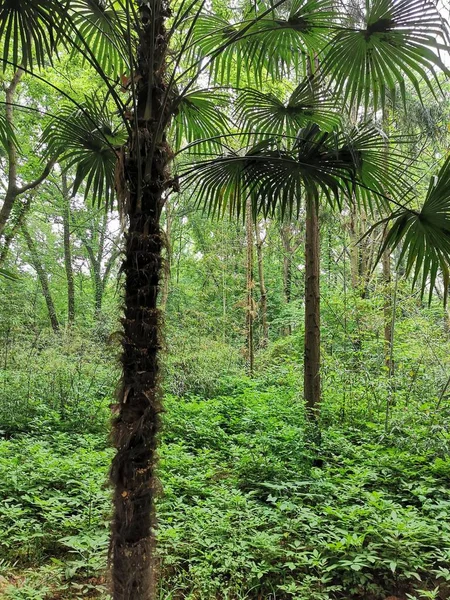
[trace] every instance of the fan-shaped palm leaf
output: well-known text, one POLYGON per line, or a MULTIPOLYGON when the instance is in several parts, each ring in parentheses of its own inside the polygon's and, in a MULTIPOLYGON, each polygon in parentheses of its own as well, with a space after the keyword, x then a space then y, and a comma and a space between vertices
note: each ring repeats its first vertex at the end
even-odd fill
POLYGON ((184 176, 194 184, 200 203, 213 213, 240 213, 244 208, 247 198, 251 197, 254 214, 261 212, 266 216, 274 213, 278 206, 284 212, 298 212, 303 190, 316 199, 322 193, 330 203, 339 202, 343 194, 373 205, 374 201, 369 197, 369 193, 386 200, 386 190, 401 193, 402 183, 406 186, 402 173, 402 156, 392 151, 387 157, 382 155, 387 141, 369 125, 356 129, 350 134, 332 134, 320 131, 318 125, 312 125, 301 131, 294 146, 288 150, 280 144, 280 137, 262 141, 242 155, 232 152, 212 160, 198 163, 185 172, 184 176))
POLYGON ((12 62, 16 67, 21 65, 31 69, 35 60, 39 67, 43 66, 46 59, 50 59, 62 34, 66 21, 67 9, 69 4, 69 0, 0 0, 0 38, 1 42, 0 53, 5 67, 12 62))
POLYGON ((179 150, 184 139, 192 146, 191 150, 195 152, 206 150, 211 151, 215 145, 215 138, 228 132, 228 124, 226 116, 222 110, 230 100, 226 94, 209 90, 198 90, 185 95, 174 102, 176 113, 173 124, 173 132, 175 143, 175 149, 179 150))
POLYGON ((332 77, 337 93, 352 105, 363 105, 367 111, 371 102, 375 111, 385 104, 386 90, 393 90, 397 83, 400 87, 402 96, 405 96, 404 78, 410 79, 420 97, 419 80, 423 79, 432 90, 436 83, 436 67, 448 72, 439 55, 439 49, 442 45, 442 41, 447 38, 447 32, 435 4, 429 0, 366 0, 365 24, 360 28, 345 29, 337 33, 331 41, 323 64, 324 72, 332 77), (435 76, 430 78, 430 73, 435 76))
POLYGON ((283 102, 273 94, 265 94, 253 89, 245 89, 239 96, 236 103, 238 120, 242 125, 244 130, 255 130, 255 135, 264 134, 296 136, 299 130, 309 122, 317 123, 324 130, 331 130, 339 124, 340 118, 335 109, 335 105, 325 94, 319 82, 315 82, 311 77, 306 77, 294 91, 287 102, 283 102))
POLYGON ((410 274, 414 270, 413 282, 416 282, 421 274, 421 292, 423 297, 428 281, 430 292, 430 300, 440 270, 444 279, 445 299, 446 301, 449 284, 450 244, 450 155, 437 176, 432 178, 425 201, 420 211, 404 210, 397 213, 393 224, 388 233, 383 247, 380 254, 388 247, 393 251, 397 246, 402 245, 399 262, 406 258, 406 275, 410 274))
POLYGON ((305 57, 319 51, 326 44, 328 27, 336 18, 332 0, 294 0, 290 5, 289 14, 283 15, 275 9, 271 12, 263 11, 264 17, 259 17, 258 12, 249 19, 235 24, 216 16, 200 17, 195 27, 194 38, 203 56, 214 56, 211 67, 216 79, 227 83, 234 79, 239 83, 241 75, 244 71, 248 80, 261 82, 265 71, 279 78, 292 69, 299 71, 300 66, 305 66, 305 57))
POLYGON ((115 170, 117 159, 117 149, 122 146, 125 140, 122 130, 117 130, 114 126, 114 122, 111 114, 95 96, 85 101, 84 110, 79 109, 74 110, 72 106, 66 106, 62 108, 58 119, 51 122, 45 129, 43 133, 43 141, 47 146, 47 155, 51 158, 64 162, 67 169, 76 166, 76 176, 72 192, 76 194, 81 184, 85 181, 85 196, 91 195, 93 201, 99 203, 104 202, 109 206, 112 202, 114 190, 115 170))
POLYGON ((83 50, 88 47, 90 55, 94 56, 98 65, 104 72, 114 76, 130 72, 129 64, 131 60, 126 42, 127 36, 127 22, 126 15, 120 3, 111 1, 107 3, 102 0, 72 0, 70 7, 71 22, 76 36, 74 50, 75 54, 80 46, 83 50))

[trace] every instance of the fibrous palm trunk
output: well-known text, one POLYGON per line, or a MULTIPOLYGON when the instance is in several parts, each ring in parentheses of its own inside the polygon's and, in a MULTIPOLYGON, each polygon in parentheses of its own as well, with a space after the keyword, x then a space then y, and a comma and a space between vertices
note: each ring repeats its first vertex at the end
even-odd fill
POLYGON ((315 420, 318 416, 321 393, 320 368, 320 248, 319 237, 318 204, 316 199, 309 194, 306 199, 306 232, 305 255, 305 326, 304 349, 304 396, 308 418, 315 420))
POLYGON ((131 75, 136 92, 136 109, 132 124, 133 132, 122 160, 124 201, 128 224, 125 253, 122 269, 125 274, 125 306, 122 361, 123 377, 114 427, 114 441, 117 451, 112 467, 111 478, 115 487, 114 500, 114 515, 111 544, 113 593, 113 600, 148 600, 154 596, 154 572, 153 547, 155 522, 154 501, 156 490, 155 468, 157 436, 161 412, 158 357, 160 346, 160 312, 157 307, 162 259, 161 255, 163 243, 160 228, 160 218, 163 205, 163 193, 169 186, 168 164, 171 153, 165 140, 163 124, 168 123, 169 103, 165 101, 167 90, 165 75, 167 44, 165 20, 169 15, 167 5, 158 0, 138 2, 141 22, 139 30, 140 35, 136 73, 131 75))

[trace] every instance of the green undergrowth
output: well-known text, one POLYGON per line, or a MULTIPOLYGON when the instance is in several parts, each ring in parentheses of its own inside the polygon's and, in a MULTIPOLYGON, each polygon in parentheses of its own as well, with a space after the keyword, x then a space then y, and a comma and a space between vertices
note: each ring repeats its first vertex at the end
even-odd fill
MULTIPOLYGON (((160 599, 220 599, 381 600, 391 595, 401 598, 449 598, 450 572, 450 459, 447 455, 448 434, 443 430, 435 431, 432 414, 428 419, 399 404, 393 408, 388 431, 382 416, 369 422, 359 420, 358 414, 342 415, 340 399, 330 395, 325 405, 322 433, 304 423, 302 405, 288 369, 273 386, 267 377, 252 383, 243 379, 228 382, 228 395, 206 400, 195 396, 166 398, 165 427, 160 450, 159 476, 163 490, 157 508, 159 519, 158 565, 161 573, 160 599)), ((6 600, 47 600, 61 598, 107 598, 103 576, 106 563, 110 495, 105 483, 112 453, 103 434, 55 432, 42 434, 22 434, 0 441, 0 596, 6 600)))

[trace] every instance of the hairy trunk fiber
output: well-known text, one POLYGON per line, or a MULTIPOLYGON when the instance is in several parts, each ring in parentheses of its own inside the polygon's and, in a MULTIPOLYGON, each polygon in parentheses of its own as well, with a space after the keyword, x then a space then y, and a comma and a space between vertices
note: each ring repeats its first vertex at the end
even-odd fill
POLYGON ((160 424, 161 396, 159 384, 160 312, 157 305, 162 259, 163 240, 160 228, 160 219, 163 203, 164 192, 169 186, 168 163, 170 159, 170 151, 165 139, 164 130, 170 116, 169 102, 166 102, 167 86, 165 79, 167 36, 164 24, 169 12, 166 4, 157 0, 138 2, 141 20, 139 33, 140 39, 135 77, 136 103, 132 135, 122 160, 124 201, 128 224, 125 253, 122 269, 125 275, 125 313, 123 321, 122 361, 123 374, 113 438, 117 453, 113 461, 111 479, 114 486, 114 515, 111 544, 113 600, 148 600, 154 596, 155 569, 153 553, 155 521, 154 500, 157 490, 155 471, 157 436, 160 424))
POLYGON ((264 239, 261 236, 260 226, 256 220, 255 224, 256 242, 258 266, 258 272, 260 292, 260 302, 262 325, 262 335, 261 346, 266 347, 268 343, 268 333, 267 310, 267 291, 265 283, 264 269, 263 248, 264 239))
POLYGON ((306 199, 306 232, 305 255, 305 327, 304 350, 304 397, 306 404, 307 416, 314 421, 318 417, 321 394, 320 369, 320 254, 318 208, 317 200, 308 195, 306 199))
POLYGON ((73 324, 75 317, 75 294, 74 277, 72 263, 72 258, 70 234, 70 223, 71 219, 69 191, 66 172, 62 172, 62 179, 63 205, 63 227, 64 249, 64 259, 67 283, 68 317, 68 321, 69 325, 73 324))
POLYGON ((40 261, 36 245, 25 225, 22 225, 21 230, 26 242, 30 256, 32 264, 38 276, 47 307, 52 328, 55 333, 59 331, 59 323, 50 290, 47 275, 40 261))

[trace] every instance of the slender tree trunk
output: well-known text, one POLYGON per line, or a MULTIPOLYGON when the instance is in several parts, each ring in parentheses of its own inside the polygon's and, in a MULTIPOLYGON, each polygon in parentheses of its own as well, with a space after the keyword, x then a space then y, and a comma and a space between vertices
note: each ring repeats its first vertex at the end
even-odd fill
POLYGON ((94 267, 94 309, 95 319, 99 321, 101 314, 102 310, 104 287, 104 282, 103 282, 100 270, 100 265, 96 264, 94 267))
MULTIPOLYGON (((7 147, 8 163, 8 185, 3 204, 0 211, 0 235, 2 235, 12 210, 16 198, 18 194, 17 179, 17 151, 14 139, 9 138, 7 147)), ((24 72, 20 67, 15 73, 9 85, 5 91, 5 110, 6 120, 12 129, 14 127, 14 112, 13 105, 17 88, 23 76, 24 72)))
POLYGON ((103 295, 106 284, 106 278, 102 278, 101 267, 101 260, 103 256, 102 252, 100 255, 101 257, 99 261, 90 242, 83 238, 83 242, 86 248, 89 258, 91 275, 94 285, 94 312, 96 320, 100 319, 103 299, 103 295))
POLYGON ((71 216, 69 191, 66 172, 62 172, 63 211, 63 227, 64 249, 64 259, 67 283, 68 315, 68 321, 69 325, 72 325, 75 319, 75 290, 71 248, 70 231, 71 216))
POLYGON ((29 251, 32 264, 38 276, 47 307, 52 328, 55 333, 59 331, 59 323, 49 286, 47 275, 40 261, 38 252, 34 241, 28 231, 25 225, 22 225, 21 230, 27 245, 29 251))
POLYGON ((128 222, 124 262, 121 268, 125 275, 125 313, 123 321, 122 383, 114 426, 114 444, 117 450, 111 470, 111 479, 114 486, 114 515, 111 544, 113 600, 148 600, 155 595, 155 573, 153 552, 155 527, 154 500, 157 490, 155 474, 157 436, 160 427, 161 393, 159 382, 159 361, 161 312, 158 307, 158 294, 162 264, 163 239, 160 224, 164 193, 170 186, 168 166, 171 154, 164 132, 170 119, 170 99, 166 102, 167 84, 165 78, 167 39, 165 21, 170 13, 166 3, 156 0, 138 3, 140 18, 137 70, 132 76, 136 91, 137 107, 132 124, 133 132, 125 153, 121 158, 124 179, 120 185, 128 222))
MULTIPOLYGON (((374 244, 374 242, 371 235, 366 235, 360 242, 360 252, 359 271, 360 279, 359 283, 360 287, 360 294, 361 298, 365 298, 367 294, 367 288, 371 273, 371 265, 370 246, 374 244)), ((365 211, 362 207, 360 210, 359 219, 360 224, 359 228, 360 236, 365 234, 367 231, 367 216, 365 211)))
POLYGON ((350 208, 350 220, 348 228, 350 239, 350 259, 351 281, 353 290, 357 291, 360 285, 360 249, 358 243, 360 237, 360 233, 358 221, 358 217, 356 213, 356 206, 352 201, 350 208))
POLYGON ((384 303, 383 307, 384 319, 384 341, 385 363, 389 376, 393 375, 393 366, 391 363, 392 337, 392 286, 391 263, 391 259, 389 251, 385 250, 382 256, 382 264, 384 288, 384 303))
POLYGON ((254 370, 254 310, 253 289, 254 285, 253 276, 253 221, 251 201, 248 199, 246 209, 246 231, 247 251, 246 270, 247 274, 246 293, 247 293, 246 308, 247 355, 248 363, 248 373, 252 378, 254 370))
POLYGON ((26 198, 25 202, 21 205, 20 210, 16 218, 14 223, 7 233, 4 238, 4 242, 0 252, 0 267, 4 264, 8 256, 11 244, 17 234, 20 230, 24 222, 26 216, 30 208, 33 196, 34 195, 30 194, 26 198))
POLYGON ((263 246, 264 240, 261 236, 261 233, 258 221, 256 221, 255 224, 256 242, 258 266, 258 272, 260 292, 260 305, 262 324, 262 335, 261 346, 266 347, 268 343, 268 332, 267 309, 267 291, 265 282, 264 269, 263 246))
MULTIPOLYGON (((54 161, 50 161, 44 168, 40 175, 33 181, 20 187, 18 185, 18 161, 17 150, 14 139, 10 138, 7 145, 8 167, 8 183, 5 197, 0 212, 0 238, 3 234, 7 223, 16 200, 21 194, 36 188, 44 181, 51 171, 54 165, 54 161)), ((18 68, 13 77, 8 87, 5 88, 5 113, 6 119, 11 128, 14 129, 14 101, 18 86, 24 74, 23 68, 18 68)))
POLYGON ((305 255, 305 329, 304 352, 304 396, 308 418, 314 420, 318 418, 321 396, 320 365, 320 243, 319 236, 318 203, 314 198, 308 195, 306 199, 306 232, 305 255))
POLYGON ((79 233, 87 252, 92 280, 94 284, 94 309, 95 319, 99 321, 101 314, 104 294, 111 270, 120 252, 116 247, 119 243, 121 237, 120 233, 114 244, 112 252, 106 263, 105 269, 102 276, 102 266, 105 256, 105 240, 108 227, 108 216, 105 211, 103 218, 99 227, 91 227, 92 231, 91 239, 87 239, 83 233, 79 233))
MULTIPOLYGON (((289 305, 291 301, 292 279, 292 253, 291 240, 292 234, 291 229, 291 225, 285 222, 281 227, 281 237, 283 248, 283 293, 285 304, 289 305)), ((284 329, 284 335, 290 335, 292 332, 292 328, 289 323, 284 329)))
MULTIPOLYGON (((383 309, 384 315, 384 337, 385 359, 385 365, 387 369, 389 377, 393 376, 394 368, 392 357, 392 350, 393 330, 392 326, 393 318, 393 310, 391 262, 391 258, 388 248, 383 252, 382 261, 382 265, 384 285, 384 305, 383 309)), ((386 108, 383 112, 383 129, 389 137, 389 112, 386 108)), ((386 163, 389 156, 389 145, 386 141, 384 152, 386 163)), ((388 233, 388 227, 385 228, 383 243, 388 233)))
POLYGON ((165 229, 165 238, 166 258, 164 264, 164 274, 161 298, 161 309, 165 311, 166 309, 169 295, 172 258, 171 240, 172 224, 172 217, 171 206, 168 198, 165 203, 166 228, 165 229))
POLYGON ((99 233, 98 245, 96 257, 94 263, 94 274, 95 288, 94 292, 95 296, 95 317, 98 321, 101 316, 103 298, 108 272, 102 278, 102 265, 105 249, 105 242, 108 226, 108 215, 105 210, 101 224, 101 227, 99 233))

